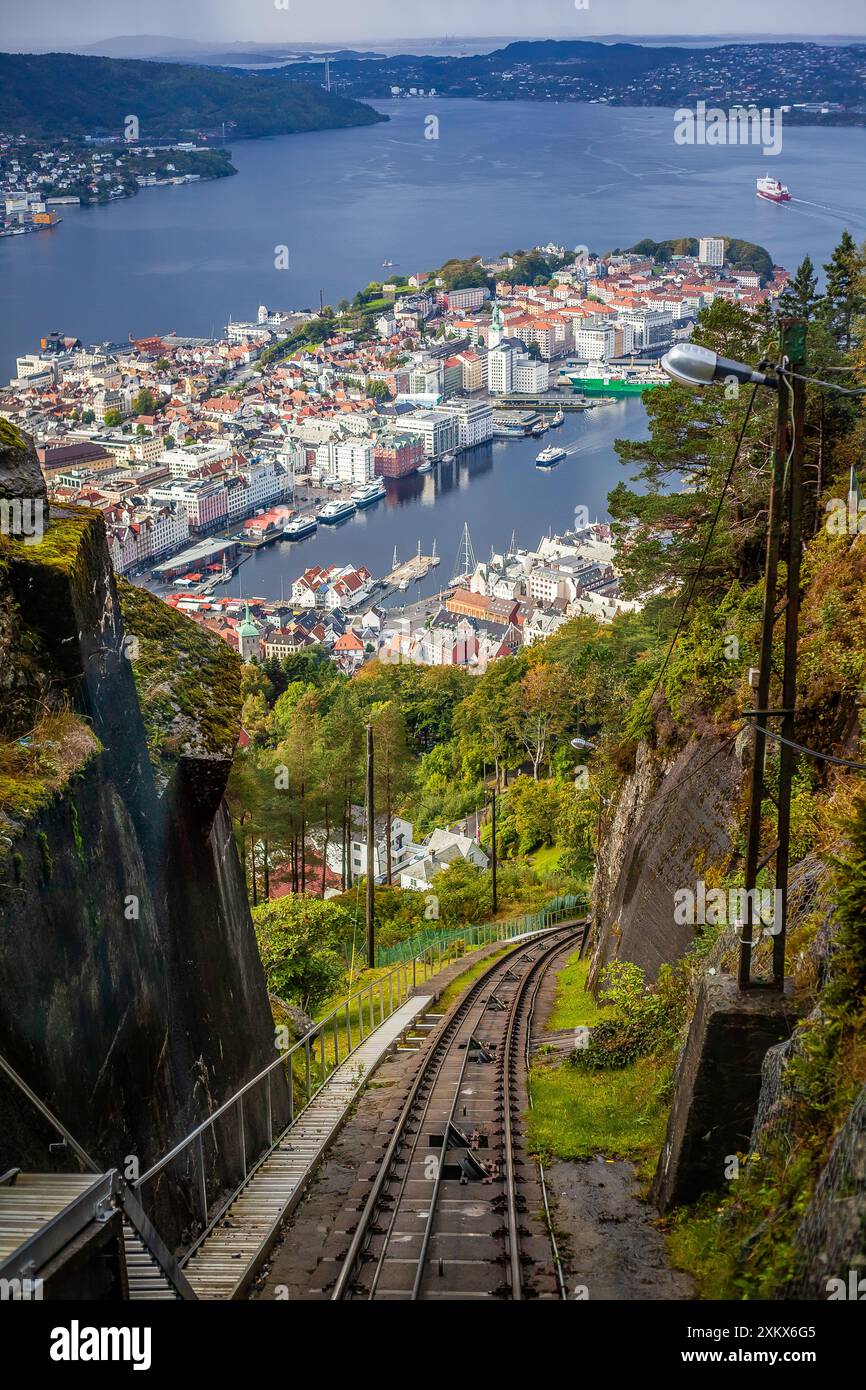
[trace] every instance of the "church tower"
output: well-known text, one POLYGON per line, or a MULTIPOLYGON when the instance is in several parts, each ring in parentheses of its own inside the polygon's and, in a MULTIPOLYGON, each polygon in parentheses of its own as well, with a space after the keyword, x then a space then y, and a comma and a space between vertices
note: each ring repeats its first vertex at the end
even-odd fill
POLYGON ((253 657, 258 657, 260 649, 259 644, 259 629, 251 622, 249 607, 247 603, 245 611, 245 619, 238 629, 239 652, 241 659, 245 664, 250 662, 253 657))
POLYGON ((488 349, 491 350, 500 345, 505 333, 505 324, 501 308, 498 303, 494 305, 488 337, 488 349))

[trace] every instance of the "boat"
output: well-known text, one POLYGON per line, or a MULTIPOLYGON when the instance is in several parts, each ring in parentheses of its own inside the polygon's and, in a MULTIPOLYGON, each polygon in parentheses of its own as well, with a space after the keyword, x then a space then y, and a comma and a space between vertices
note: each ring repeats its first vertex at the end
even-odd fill
POLYGON ((562 425, 565 417, 563 409, 560 407, 550 421, 550 428, 558 427, 562 425))
POLYGON ((545 433, 547 426, 543 421, 539 421, 531 427, 531 434, 535 437, 540 437, 545 433))
POLYGON ((586 368, 568 374, 575 394, 621 397, 640 394, 665 383, 665 378, 660 375, 656 377, 628 373, 624 370, 599 374, 599 368, 586 368))
POLYGON ((351 492, 350 499, 359 509, 364 508, 379 500, 386 495, 386 488, 381 478, 373 481, 360 485, 351 492))
POLYGON ((544 468, 553 466, 566 456, 566 450, 558 446, 550 446, 540 452, 536 459, 536 467, 544 468))
POLYGON ((223 555, 222 567, 211 583, 215 586, 225 584, 233 578, 234 571, 227 566, 225 555, 223 555))
POLYGON ((440 461, 443 463, 447 463, 449 464, 455 461, 456 456, 454 452, 449 451, 442 455, 440 461))
POLYGON ((390 269, 394 267, 395 263, 393 260, 387 259, 382 263, 382 268, 390 269))
POLYGON ((316 531, 318 526, 318 519, 313 515, 293 517, 286 525, 283 534, 283 538, 289 540, 298 540, 316 531))
POLYGON ((756 192, 758 197, 778 203, 792 200, 788 187, 767 174, 762 178, 758 178, 756 182, 756 192))
POLYGON ((336 499, 324 505, 318 514, 318 522, 325 524, 334 524, 346 519, 357 511, 355 503, 349 499, 336 499))
POLYGON ((432 460, 426 459, 420 464, 419 464, 416 471, 419 473, 428 473, 432 468, 432 460))

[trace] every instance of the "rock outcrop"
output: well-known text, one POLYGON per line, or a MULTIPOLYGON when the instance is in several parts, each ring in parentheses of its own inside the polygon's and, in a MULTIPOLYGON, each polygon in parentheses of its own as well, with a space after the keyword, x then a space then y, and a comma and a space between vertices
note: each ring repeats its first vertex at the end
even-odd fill
MULTIPOLYGON (((101 1165, 142 1172, 275 1057, 273 1023, 228 813, 222 801, 239 724, 239 665, 228 648, 149 596, 130 600, 125 624, 98 512, 55 512, 39 544, 0 540, 0 668, 16 699, 3 705, 0 752, 0 1052, 101 1165)), ((0 1167, 48 1168, 68 1162, 64 1152, 48 1148, 57 1139, 13 1086, 0 1083, 0 1167)), ((170 1244, 190 1228, 198 1213, 195 1165, 190 1157, 159 1179, 150 1214, 170 1244)), ((204 1150, 212 1196, 239 1178, 240 1134, 232 1114, 204 1150)), ((264 1119, 251 1104, 245 1117, 248 1154, 264 1139, 264 1119)))
POLYGON ((727 866, 732 854, 733 811, 744 772, 733 740, 709 736, 690 741, 679 753, 665 757, 640 743, 634 769, 624 784, 609 825, 604 829, 593 896, 594 950, 589 984, 597 984, 604 966, 613 959, 626 959, 641 965, 650 981, 656 979, 660 965, 678 960, 692 942, 695 927, 674 921, 674 893, 727 866))

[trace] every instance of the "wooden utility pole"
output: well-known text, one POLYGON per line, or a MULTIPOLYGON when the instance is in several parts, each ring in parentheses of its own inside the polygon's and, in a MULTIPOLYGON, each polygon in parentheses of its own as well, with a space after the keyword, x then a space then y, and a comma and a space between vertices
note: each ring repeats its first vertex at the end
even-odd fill
POLYGON ((783 990, 790 834, 790 802, 795 750, 782 745, 777 803, 776 843, 762 855, 761 836, 766 787, 766 747, 768 719, 782 718, 782 736, 791 739, 794 729, 802 531, 802 451, 806 385, 791 374, 802 370, 805 357, 805 325, 798 319, 781 320, 781 344, 774 465, 770 491, 764 601, 755 710, 750 712, 755 718, 745 870, 746 907, 739 952, 738 983, 741 990, 764 987, 783 990), (773 942, 772 981, 760 982, 751 980, 755 892, 760 872, 775 858, 775 889, 780 893, 781 921, 773 942), (784 666, 781 709, 769 709, 771 679, 773 672, 773 641, 776 622, 785 613, 784 666), (783 516, 787 515, 786 597, 777 611, 777 585, 783 516))
POLYGON ((497 875, 496 817, 496 792, 494 788, 491 798, 491 824, 492 834, 491 838, 492 850, 491 868, 492 906, 493 915, 497 914, 498 908, 497 875))
POLYGON ((375 868, 375 818, 374 795, 374 745, 372 724, 368 724, 366 728, 367 743, 366 748, 366 825, 367 847, 366 898, 367 962, 370 969, 375 968, 375 908, 374 904, 375 868))

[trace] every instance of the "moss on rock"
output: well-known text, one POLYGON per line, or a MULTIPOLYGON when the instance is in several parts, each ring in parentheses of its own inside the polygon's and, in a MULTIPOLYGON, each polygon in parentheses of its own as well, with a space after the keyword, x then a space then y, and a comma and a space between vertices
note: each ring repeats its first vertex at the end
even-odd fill
POLYGON ((117 584, 126 636, 133 639, 128 646, 146 730, 150 758, 158 770, 169 774, 180 756, 231 759, 240 729, 241 696, 240 691, 241 661, 224 641, 203 629, 147 591, 120 579, 117 584))
POLYGON ((27 737, 0 744, 0 857, 9 850, 15 837, 23 831, 30 820, 77 776, 101 750, 100 742, 88 724, 77 714, 66 712, 44 717, 27 737))

